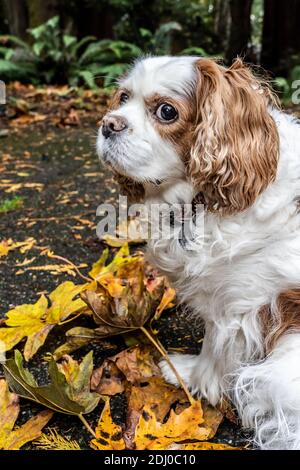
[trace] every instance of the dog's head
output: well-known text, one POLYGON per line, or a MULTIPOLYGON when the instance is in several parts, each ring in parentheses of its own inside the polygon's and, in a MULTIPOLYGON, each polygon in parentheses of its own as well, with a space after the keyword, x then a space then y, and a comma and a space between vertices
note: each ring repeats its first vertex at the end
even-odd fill
POLYGON ((238 58, 229 69, 222 66, 210 59, 190 57, 153 57, 138 61, 126 77, 120 80, 118 89, 112 98, 109 110, 102 122, 97 141, 98 152, 104 162, 111 166, 125 189, 135 195, 141 195, 145 183, 157 184, 180 179, 190 182, 196 195, 200 192, 208 210, 224 213, 234 213, 245 209, 250 206, 276 176, 279 148, 277 128, 268 108, 272 95, 268 87, 251 72, 238 58))

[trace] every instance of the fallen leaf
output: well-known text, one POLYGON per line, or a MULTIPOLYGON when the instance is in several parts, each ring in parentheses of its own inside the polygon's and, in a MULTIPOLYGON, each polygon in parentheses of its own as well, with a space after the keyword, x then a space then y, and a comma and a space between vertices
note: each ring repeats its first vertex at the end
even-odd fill
MULTIPOLYGON (((124 433, 124 439, 126 443, 126 447, 130 449, 134 449, 136 444, 135 437, 136 429, 143 411, 146 405, 154 413, 155 417, 158 421, 162 422, 168 414, 172 406, 176 403, 188 404, 185 392, 181 389, 179 389, 172 385, 167 383, 160 377, 152 377, 147 380, 145 379, 137 384, 127 387, 126 392, 128 407, 126 422, 126 429, 124 433)), ((201 418, 199 414, 199 419, 202 423, 202 410, 201 412, 201 418)))
POLYGON ((14 183, 9 181, 7 182, 3 182, 3 180, 0 184, 0 188, 4 189, 5 192, 10 193, 19 191, 21 189, 26 189, 24 188, 30 189, 34 189, 40 192, 43 190, 44 186, 42 183, 14 183))
POLYGON ((9 391, 8 386, 5 380, 1 379, 0 382, 0 449, 7 450, 18 450, 26 443, 38 438, 41 434, 42 428, 46 425, 53 415, 53 412, 47 410, 43 411, 29 419, 25 424, 18 428, 14 429, 15 423, 20 411, 18 395, 9 391))
MULTIPOLYGON (((159 367, 155 363, 153 357, 153 350, 148 346, 146 347, 138 345, 125 350, 114 356, 108 359, 106 359, 101 367, 93 371, 92 380, 92 388, 96 388, 100 385, 101 387, 101 380, 104 367, 105 368, 107 361, 114 363, 119 371, 125 376, 128 382, 135 383, 150 377, 160 376, 161 374, 159 367)), ((106 376, 106 382, 108 379, 106 376)))
POLYGON ((66 332, 67 342, 63 344, 56 349, 53 354, 54 359, 57 361, 63 356, 72 352, 98 339, 93 329, 82 327, 74 327, 66 332))
POLYGON ((170 415, 166 422, 162 423, 158 421, 155 414, 147 404, 143 410, 136 428, 134 441, 137 450, 165 450, 173 443, 188 440, 206 440, 210 433, 210 429, 203 426, 203 415, 200 401, 195 401, 195 403, 184 410, 180 414, 176 414, 172 409, 170 415))
POLYGON ((101 367, 94 370, 92 375, 91 382, 91 390, 103 395, 112 396, 124 392, 126 379, 124 374, 120 370, 112 360, 106 359, 101 367))
POLYGON ((154 320, 158 320, 164 310, 171 308, 174 306, 173 301, 175 299, 176 295, 175 289, 172 288, 168 286, 164 293, 159 305, 156 309, 153 319, 154 320))
POLYGON ((85 409, 85 413, 92 411, 97 405, 99 401, 99 395, 90 391, 90 380, 93 369, 93 353, 91 350, 82 360, 80 364, 68 355, 63 356, 63 362, 58 365, 58 370, 63 373, 69 386, 68 395, 72 400, 82 405, 85 409))
POLYGON ((91 284, 93 289, 88 288, 82 293, 82 297, 92 311, 95 321, 98 325, 96 332, 98 336, 102 338, 132 331, 141 328, 154 314, 159 304, 164 292, 164 283, 157 284, 157 288, 149 292, 147 284, 145 281, 145 264, 142 256, 136 257, 129 257, 128 246, 124 246, 119 251, 113 260, 109 265, 105 266, 105 262, 108 254, 104 253, 91 272, 93 276, 97 279, 97 284, 91 284), (114 283, 112 288, 108 281, 113 273, 115 274, 115 278, 120 280, 114 283))
POLYGON ((122 434, 122 427, 113 422, 110 411, 110 405, 109 401, 106 402, 95 431, 96 435, 96 439, 91 440, 91 447, 97 450, 125 450, 125 445, 124 440, 122 434))
POLYGON ((38 113, 30 112, 30 113, 22 115, 12 120, 12 124, 16 126, 22 126, 26 125, 43 121, 47 119, 47 115, 45 115, 38 113))
POLYGON ((14 358, 6 361, 3 366, 6 379, 11 389, 21 397, 34 401, 58 412, 73 415, 78 415, 91 412, 97 405, 101 397, 94 393, 84 396, 82 394, 84 389, 86 391, 89 386, 91 373, 90 356, 85 362, 81 370, 80 374, 78 374, 78 368, 74 373, 76 376, 75 384, 67 380, 65 374, 60 371, 54 359, 50 361, 48 370, 50 381, 49 385, 39 386, 28 369, 24 369, 22 354, 16 349, 14 358))
POLYGON ((36 240, 34 238, 30 237, 25 240, 26 241, 20 242, 15 242, 11 239, 5 240, 1 242, 0 243, 0 257, 6 256, 9 252, 14 250, 19 249, 22 254, 26 253, 28 251, 36 244, 36 240))
MULTIPOLYGON (((71 265, 67 264, 48 264, 50 265, 31 266, 27 267, 20 272, 21 274, 25 271, 50 271, 51 274, 55 275, 64 274, 66 273, 71 276, 76 277, 77 273, 75 269, 71 265)), ((78 269, 85 268, 87 265, 84 263, 79 264, 81 265, 76 266, 78 269)))
POLYGON ((137 262, 138 264, 144 258, 140 255, 130 256, 128 244, 123 245, 109 264, 105 264, 108 258, 109 254, 109 250, 107 249, 103 251, 101 256, 98 261, 93 264, 92 269, 89 273, 89 276, 94 279, 99 281, 105 276, 109 273, 116 274, 116 277, 122 277, 122 272, 123 274, 126 267, 127 273, 130 265, 135 267, 137 262))
POLYGON ((203 418, 206 426, 210 428, 211 430, 210 435, 209 433, 208 439, 212 439, 215 435, 217 430, 222 422, 224 418, 224 416, 222 412, 216 408, 215 408, 208 404, 210 403, 204 402, 202 400, 203 418))
POLYGON ((121 299, 112 297, 100 285, 97 292, 87 290, 82 294, 82 298, 93 312, 94 319, 98 326, 96 330, 97 336, 104 338, 120 334, 138 329, 144 325, 150 318, 157 305, 157 299, 151 298, 147 291, 141 293, 141 295, 135 297, 130 289, 126 288, 121 299))
POLYGON ((8 252, 9 254, 10 248, 8 241, 5 240, 0 243, 0 257, 1 257, 7 256, 8 252))
POLYGON ((71 281, 66 281, 55 289, 49 296, 50 307, 48 304, 48 300, 44 294, 35 304, 25 304, 17 307, 9 311, 6 315, 5 323, 6 327, 0 327, 0 340, 5 344, 5 351, 10 350, 24 338, 27 337, 24 350, 24 357, 28 361, 44 343, 49 333, 54 327, 68 318, 72 315, 76 314, 85 307, 85 303, 81 299, 76 297, 82 290, 83 286, 75 286, 71 281))

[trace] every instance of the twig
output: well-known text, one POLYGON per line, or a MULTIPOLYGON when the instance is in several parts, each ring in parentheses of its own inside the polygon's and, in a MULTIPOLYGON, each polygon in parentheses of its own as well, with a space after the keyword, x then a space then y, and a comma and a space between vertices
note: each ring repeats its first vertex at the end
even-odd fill
POLYGON ((78 318, 78 317, 82 315, 82 312, 81 312, 76 315, 66 320, 62 321, 58 323, 59 326, 64 325, 67 323, 68 323, 78 318))
POLYGON ((89 424, 81 413, 77 415, 78 417, 82 422, 88 431, 92 434, 94 438, 96 438, 96 434, 95 433, 89 424))
POLYGON ((58 259, 65 262, 66 263, 73 267, 73 268, 82 279, 89 283, 93 280, 92 279, 83 275, 75 264, 69 260, 63 257, 56 255, 52 254, 48 254, 46 255, 50 258, 58 259))
POLYGON ((172 370, 176 377, 179 383, 186 394, 188 399, 192 406, 196 402, 190 393, 181 377, 173 364, 170 359, 166 351, 159 341, 153 338, 153 337, 144 326, 140 327, 141 330, 145 335, 152 343, 164 358, 172 370))

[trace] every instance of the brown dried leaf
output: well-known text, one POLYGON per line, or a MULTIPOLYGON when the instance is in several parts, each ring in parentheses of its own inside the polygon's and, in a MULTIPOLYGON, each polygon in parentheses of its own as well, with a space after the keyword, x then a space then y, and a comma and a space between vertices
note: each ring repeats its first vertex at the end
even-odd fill
POLYGON ((112 360, 106 359, 101 367, 94 370, 92 375, 91 382, 91 390, 103 395, 107 395, 112 396, 119 393, 123 393, 125 389, 125 385, 126 379, 124 375, 112 360))

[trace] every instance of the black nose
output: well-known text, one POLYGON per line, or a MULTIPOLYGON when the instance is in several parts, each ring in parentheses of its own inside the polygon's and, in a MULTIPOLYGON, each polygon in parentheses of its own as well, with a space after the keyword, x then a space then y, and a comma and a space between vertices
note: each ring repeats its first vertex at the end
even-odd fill
POLYGON ((102 133, 105 138, 109 138, 112 134, 116 134, 119 133, 128 128, 128 122, 125 117, 117 115, 109 115, 111 116, 104 117, 102 123, 102 133))

